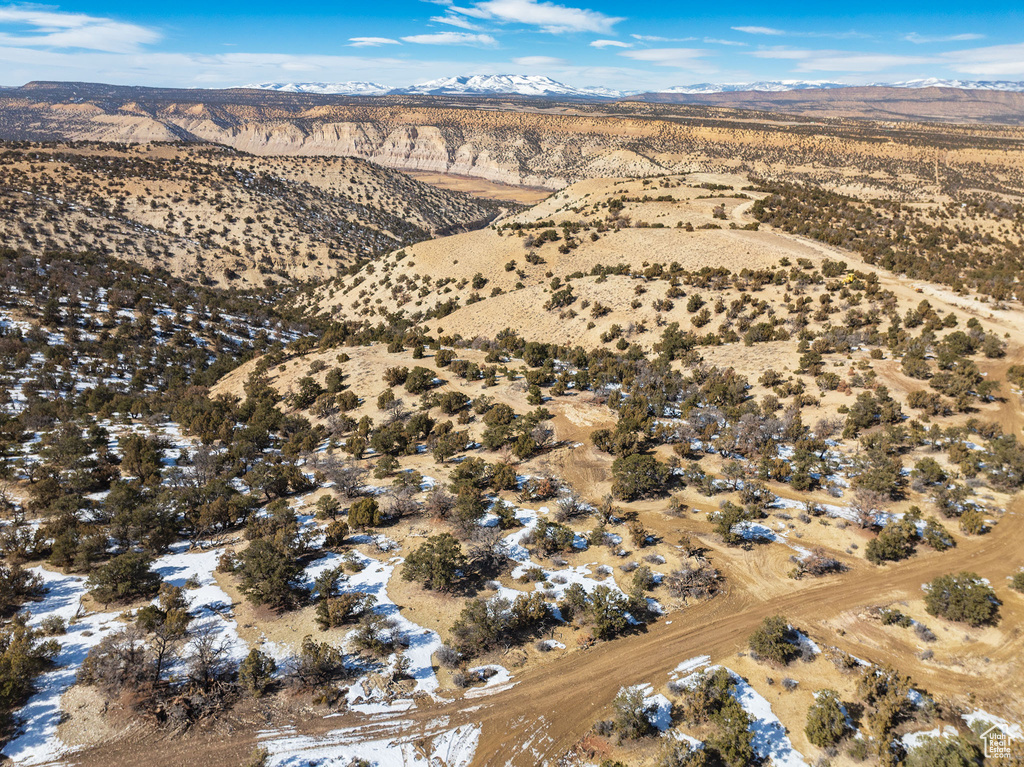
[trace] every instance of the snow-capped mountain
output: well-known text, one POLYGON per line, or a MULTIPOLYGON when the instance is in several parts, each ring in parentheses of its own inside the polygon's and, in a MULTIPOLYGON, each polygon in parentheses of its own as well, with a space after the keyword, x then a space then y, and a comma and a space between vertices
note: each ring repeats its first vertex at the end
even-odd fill
POLYGON ((681 86, 676 86, 655 91, 659 93, 694 94, 708 94, 730 92, 746 92, 750 91, 771 92, 839 88, 848 86, 840 83, 821 81, 794 81, 763 81, 744 83, 703 83, 681 86))
POLYGON ((452 76, 428 81, 401 88, 394 88, 370 82, 318 83, 280 83, 270 82, 246 85, 241 87, 296 93, 305 93, 370 96, 383 95, 512 95, 546 97, 564 97, 610 99, 620 98, 628 93, 603 87, 574 87, 559 82, 549 77, 507 74, 501 75, 452 76))
MULTIPOLYGON (((586 87, 570 86, 545 76, 506 74, 444 77, 401 88, 392 88, 375 82, 343 82, 339 83, 311 82, 286 83, 270 82, 245 85, 240 87, 292 93, 362 96, 403 95, 447 95, 492 96, 511 95, 554 98, 616 99, 637 94, 643 91, 621 91, 598 86, 586 87)), ((778 92, 848 88, 854 84, 827 81, 781 80, 740 83, 703 83, 676 86, 647 92, 652 93, 690 95, 741 92, 778 92)), ((928 78, 889 83, 879 82, 867 84, 871 86, 916 89, 932 87, 1015 92, 1024 92, 1024 82, 1004 81, 975 81, 928 78)))
POLYGON ((876 83, 872 85, 906 88, 926 88, 930 87, 951 88, 970 90, 985 90, 1015 92, 1024 92, 1024 82, 1014 81, 980 81, 954 80, 934 78, 926 78, 893 83, 876 83))
POLYGON ((273 90, 281 92, 335 95, 377 96, 387 94, 391 89, 381 84, 370 82, 353 81, 337 83, 309 82, 291 83, 281 83, 269 82, 243 85, 239 87, 249 89, 273 90))
MULTIPOLYGON (((707 94, 733 92, 777 92, 832 89, 856 87, 854 84, 825 81, 782 80, 784 81, 764 81, 745 83, 705 83, 667 88, 655 92, 660 93, 689 94, 707 94)), ((867 86, 915 89, 934 87, 970 90, 992 90, 1016 92, 1024 92, 1024 82, 1002 81, 975 81, 929 78, 895 82, 871 82, 867 86)))
POLYGON ((447 77, 416 84, 408 88, 396 90, 394 93, 428 95, 499 95, 504 94, 530 96, 563 96, 589 98, 621 98, 623 92, 601 87, 575 87, 564 84, 545 76, 513 75, 478 75, 470 76, 447 77))

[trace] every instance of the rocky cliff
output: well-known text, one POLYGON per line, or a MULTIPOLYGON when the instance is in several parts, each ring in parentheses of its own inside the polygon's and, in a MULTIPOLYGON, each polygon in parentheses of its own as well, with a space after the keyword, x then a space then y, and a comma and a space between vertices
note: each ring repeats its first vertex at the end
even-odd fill
POLYGON ((353 156, 395 169, 464 175, 512 185, 559 189, 582 179, 605 177, 641 177, 693 171, 737 171, 764 174, 801 172, 823 177, 856 167, 869 174, 917 175, 941 150, 943 161, 963 169, 994 160, 1007 141, 1021 143, 1020 129, 918 125, 894 131, 891 124, 854 120, 793 118, 762 112, 741 112, 706 106, 634 103, 587 105, 534 101, 408 97, 357 98, 247 90, 173 90, 72 83, 39 83, 0 92, 0 139, 113 141, 131 143, 158 141, 213 142, 263 156, 353 156))

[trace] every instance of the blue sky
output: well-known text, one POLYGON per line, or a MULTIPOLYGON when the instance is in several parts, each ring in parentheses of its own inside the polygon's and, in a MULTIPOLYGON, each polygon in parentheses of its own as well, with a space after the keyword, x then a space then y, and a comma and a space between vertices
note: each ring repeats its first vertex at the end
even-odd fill
POLYGON ((17 85, 37 78, 162 86, 215 87, 266 81, 373 81, 396 87, 448 75, 518 73, 547 75, 571 84, 639 90, 702 82, 744 82, 767 79, 823 80, 860 83, 927 77, 1024 80, 1024 2, 1002 0, 969 6, 944 0, 926 2, 790 3, 784 6, 744 0, 729 3, 595 0, 589 2, 526 0, 384 0, 316 5, 260 1, 198 2, 191 0, 151 0, 145 3, 116 0, 49 5, 0 3, 0 84, 17 85))

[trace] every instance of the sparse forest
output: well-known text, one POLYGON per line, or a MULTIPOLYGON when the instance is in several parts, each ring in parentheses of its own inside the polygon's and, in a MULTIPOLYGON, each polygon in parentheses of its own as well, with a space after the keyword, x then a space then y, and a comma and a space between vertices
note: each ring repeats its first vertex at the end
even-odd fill
MULTIPOLYGON (((365 765, 406 748, 502 761, 529 758, 543 764, 731 765, 770 764, 980 764, 984 731, 1018 721, 1023 575, 1017 555, 1024 470, 1020 261, 1024 216, 1012 143, 1000 160, 985 136, 920 127, 883 146, 872 123, 772 126, 762 114, 732 128, 718 113, 658 105, 608 106, 642 131, 626 174, 602 118, 434 107, 422 107, 446 142, 472 127, 490 136, 532 136, 547 125, 601 172, 545 165, 522 149, 517 181, 555 190, 532 208, 436 188, 355 157, 259 157, 214 143, 7 143, 0 154, 0 224, 7 237, 0 261, 0 708, 4 754, 17 763, 39 748, 52 761, 74 746, 89 766, 149 737, 229 763, 282 764, 315 745, 365 765), (975 158, 938 178, 924 156, 939 149, 975 158), (641 166, 641 140, 665 151, 641 166), (833 147, 814 169, 805 160, 824 145, 833 147)), ((380 123, 384 108, 337 103, 338 113, 380 123)))

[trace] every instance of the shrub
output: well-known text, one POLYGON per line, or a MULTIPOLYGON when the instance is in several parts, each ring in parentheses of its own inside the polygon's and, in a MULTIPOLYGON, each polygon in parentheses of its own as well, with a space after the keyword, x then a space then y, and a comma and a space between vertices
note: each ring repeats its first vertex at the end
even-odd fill
POLYGON ((762 623, 749 637, 749 647, 754 653, 770 662, 785 665, 797 657, 800 653, 799 649, 795 642, 795 634, 784 617, 776 615, 764 619, 762 623))
POLYGON ((460 654, 449 645, 444 644, 437 650, 436 655, 438 662, 442 667, 450 669, 456 668, 460 661, 460 654))
POLYGON ((35 689, 35 681, 38 676, 52 667, 60 647, 56 640, 39 641, 39 633, 27 626, 23 615, 18 615, 0 631, 0 724, 10 725, 13 712, 25 703, 35 689))
POLYGON ((937 551, 943 551, 956 546, 955 541, 946 529, 936 519, 929 519, 926 523, 925 527, 922 533, 922 539, 925 544, 937 551))
POLYGON ((126 602, 154 596, 160 588, 161 579, 159 575, 151 570, 151 559, 143 553, 130 552, 115 557, 89 575, 88 582, 92 589, 93 596, 102 603, 126 602))
POLYGON ((970 572, 939 576, 930 583, 925 598, 926 609, 931 614, 975 626, 994 622, 998 615, 998 603, 991 588, 981 580, 979 576, 970 572))
POLYGON ((277 665, 273 658, 254 647, 239 666, 238 677, 239 681, 253 696, 258 698, 265 694, 273 681, 273 677, 277 670, 277 665))
POLYGON ((712 763, 719 761, 731 767, 745 767, 757 761, 752 745, 753 734, 750 730, 752 719, 730 692, 735 686, 735 681, 727 670, 719 668, 715 672, 701 674, 697 682, 687 693, 683 708, 684 719, 694 724, 710 721, 716 726, 716 731, 705 742, 712 763))
POLYGON ((820 748, 832 748, 846 735, 848 728, 845 716, 836 691, 825 689, 817 692, 815 701, 808 711, 808 718, 805 732, 810 742, 820 748))
POLYGON ((376 600, 372 595, 360 592, 348 592, 335 596, 323 595, 317 604, 316 615, 316 621, 319 627, 324 630, 349 624, 354 622, 368 610, 372 608, 376 600))
POLYGON ((964 510, 960 518, 960 527, 963 532, 972 535, 980 535, 988 531, 984 513, 979 509, 975 507, 971 507, 964 510))
POLYGON ((296 686, 303 690, 314 690, 343 677, 347 673, 343 655, 338 649, 325 642, 321 643, 315 641, 309 635, 303 639, 299 654, 292 660, 291 679, 296 686))
POLYGON ((40 632, 45 636, 57 636, 64 635, 67 630, 67 624, 64 618, 58 615, 49 615, 40 622, 39 627, 40 632))
POLYGON ((325 534, 324 548, 331 549, 337 549, 342 547, 349 532, 349 525, 343 520, 334 520, 326 527, 325 534))
POLYGON ((514 466, 510 464, 500 464, 495 467, 492 475, 490 479, 490 487, 496 491, 511 490, 516 489, 517 483, 517 474, 514 466))
POLYGON ((614 716, 614 730, 622 739, 636 739, 652 734, 655 729, 651 723, 650 718, 657 706, 653 703, 646 703, 644 692, 640 687, 622 687, 613 702, 614 716))
POLYGON ((411 394, 419 394, 427 390, 432 387, 435 376, 433 372, 426 368, 419 366, 415 366, 409 373, 404 383, 406 390, 411 394))
POLYGON ((41 578, 17 564, 9 565, 0 561, 0 617, 7 618, 15 614, 26 601, 39 599, 44 595, 45 591, 41 578))
POLYGON ((519 595, 514 602, 497 596, 489 600, 478 598, 467 601, 458 619, 451 627, 452 645, 461 655, 469 657, 498 646, 499 642, 506 642, 512 639, 520 639, 538 629, 548 617, 548 607, 540 591, 527 595, 519 595))
POLYGON ((614 479, 612 486, 612 494, 619 499, 629 501, 654 496, 665 492, 671 472, 668 466, 660 462, 652 455, 638 453, 617 458, 612 464, 612 472, 614 479))
POLYGON ((1019 571, 1013 575, 1010 580, 1010 587, 1019 592, 1024 593, 1024 571, 1019 571))
POLYGON ((274 540, 266 538, 260 538, 251 542, 248 548, 239 555, 236 570, 240 577, 239 589, 252 603, 269 605, 273 607, 283 607, 292 601, 299 586, 299 578, 302 571, 291 551, 286 547, 274 540))
POLYGON ((655 763, 657 767, 705 767, 708 763, 708 756, 703 749, 693 748, 686 742, 669 742, 664 746, 655 763))
POLYGON ((964 736, 942 737, 923 736, 908 754, 906 759, 903 763, 904 767, 980 767, 983 762, 981 751, 976 744, 964 736))
POLYGON ((612 590, 604 585, 597 586, 589 595, 577 584, 572 584, 566 591, 560 606, 563 615, 567 620, 576 617, 591 624, 593 636, 598 639, 609 640, 625 632, 630 624, 626 613, 630 608, 630 602, 621 592, 612 590))
POLYGON ((408 368, 404 367, 391 367, 386 369, 384 376, 384 380, 387 385, 391 387, 405 383, 409 374, 408 368))
POLYGON ((448 591, 465 576, 468 562, 457 539, 448 532, 436 536, 432 536, 416 550, 408 555, 402 567, 402 578, 407 581, 416 581, 428 589, 435 589, 441 591, 448 591))
POLYGON ((368 527, 374 527, 380 524, 382 520, 382 515, 377 500, 371 497, 365 497, 357 500, 351 505, 348 515, 348 525, 354 529, 364 529, 368 527))
POLYGON ((874 564, 881 564, 887 561, 898 561, 906 558, 913 554, 917 536, 915 524, 911 520, 904 519, 890 522, 875 539, 868 542, 865 551, 866 558, 874 564))
POLYGON ((266 748, 259 746, 254 746, 248 757, 243 767, 266 767, 269 761, 270 753, 266 748))
POLYGON ((717 570, 708 564, 699 564, 694 566, 684 565, 679 569, 672 571, 665 579, 665 586, 671 596, 684 599, 706 599, 715 596, 719 591, 723 579, 717 570))
POLYGON ((442 394, 438 401, 438 405, 443 412, 448 415, 453 415, 464 409, 470 402, 470 398, 464 393, 454 390, 450 390, 442 394))

